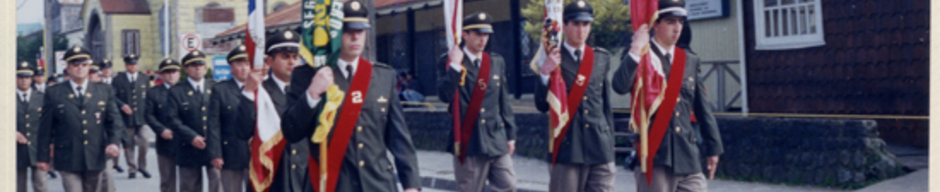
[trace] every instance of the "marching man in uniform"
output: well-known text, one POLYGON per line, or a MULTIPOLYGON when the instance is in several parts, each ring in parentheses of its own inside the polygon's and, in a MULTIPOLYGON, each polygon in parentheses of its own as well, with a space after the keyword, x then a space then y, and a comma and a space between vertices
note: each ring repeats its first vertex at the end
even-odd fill
POLYGON ((113 91, 111 87, 105 84, 91 83, 87 79, 89 68, 92 63, 89 50, 76 46, 67 51, 63 57, 68 64, 66 69, 71 75, 69 80, 49 88, 45 94, 41 128, 39 132, 39 146, 48 146, 54 143, 55 157, 50 159, 50 149, 45 147, 38 147, 37 167, 47 172, 50 168, 49 164, 50 160, 55 161, 56 168, 62 175, 64 188, 68 192, 91 192, 99 188, 101 172, 106 168, 105 163, 108 158, 119 155, 120 151, 118 145, 123 124, 116 105, 113 91))
POLYGON ((159 67, 158 74, 163 81, 161 85, 151 87, 147 92, 151 96, 147 97, 145 110, 147 123, 156 136, 156 141, 157 159, 160 176, 160 192, 177 192, 177 171, 175 162, 177 147, 174 142, 174 134, 173 130, 170 126, 171 119, 168 114, 168 99, 170 88, 178 82, 180 75, 180 67, 179 63, 172 59, 166 58, 160 63, 159 67))
POLYGON ((27 174, 31 175, 33 191, 38 192, 43 192, 47 191, 46 182, 47 171, 36 168, 37 156, 37 148, 38 144, 37 139, 40 128, 44 94, 32 85, 33 70, 27 62, 23 62, 17 66, 16 76, 17 112, 16 147, 17 163, 16 188, 17 192, 27 192, 27 174))
POLYGON ((505 86, 506 82, 506 64, 500 55, 483 52, 493 31, 489 14, 481 12, 468 15, 463 21, 464 26, 462 37, 465 45, 463 48, 455 47, 449 52, 446 58, 440 58, 438 66, 447 67, 440 71, 438 89, 441 100, 451 105, 451 112, 458 116, 453 117, 460 133, 453 132, 449 139, 457 142, 449 142, 448 150, 455 154, 454 162, 455 176, 460 191, 473 192, 483 191, 488 179, 493 191, 516 191, 515 176, 511 156, 515 148, 516 128, 513 112, 510 105, 508 91, 505 86), (457 112, 454 105, 460 105, 457 112), (455 91, 459 94, 455 98, 455 91))
POLYGON ((238 134, 240 127, 253 127, 253 124, 247 125, 239 123, 238 109, 241 101, 244 96, 254 93, 242 93, 251 67, 244 45, 240 45, 229 52, 227 59, 230 66, 233 78, 222 82, 212 87, 214 94, 210 95, 209 106, 209 134, 207 138, 210 158, 214 168, 221 171, 221 179, 223 191, 240 191, 246 188, 246 182, 248 178, 248 169, 250 158, 248 139, 241 139, 238 134))
POLYGON ((567 192, 572 191, 612 191, 615 172, 613 145, 613 122, 607 73, 610 69, 610 55, 606 50, 585 44, 590 34, 593 19, 593 9, 589 3, 583 0, 578 0, 565 6, 563 12, 563 23, 564 39, 562 45, 548 52, 547 58, 539 71, 541 78, 536 91, 535 100, 537 108, 543 112, 549 111, 551 105, 547 101, 550 83, 565 83, 568 100, 559 101, 567 103, 570 118, 554 140, 550 178, 549 191, 567 192), (550 78, 555 69, 560 70, 562 79, 550 78))
POLYGON ((203 169, 206 173, 210 192, 221 192, 220 171, 211 167, 207 149, 208 119, 208 108, 210 95, 213 94, 211 88, 216 84, 213 80, 203 78, 206 74, 206 63, 205 54, 197 50, 186 54, 182 60, 185 71, 188 76, 186 80, 172 87, 169 94, 168 114, 172 120, 169 126, 173 129, 174 139, 178 139, 176 162, 179 167, 179 188, 181 192, 198 192, 203 190, 203 169))
MULTIPOLYGON (((677 46, 687 14, 684 0, 660 0, 658 18, 652 26, 642 25, 634 34, 629 56, 623 58, 623 63, 615 73, 613 81, 615 93, 624 94, 633 91, 642 49, 648 46, 652 65, 661 64, 659 73, 666 75, 666 79, 678 81, 667 81, 666 96, 669 89, 680 88, 677 98, 664 98, 664 101, 676 101, 673 114, 663 114, 664 107, 659 108, 655 115, 666 115, 671 118, 656 154, 650 154, 653 158, 652 165, 652 177, 648 178, 636 167, 634 173, 638 191, 663 192, 682 191, 707 192, 706 176, 702 171, 701 158, 706 157, 706 168, 709 172, 708 178, 713 178, 719 159, 719 155, 723 153, 722 143, 715 119, 705 97, 704 87, 698 76, 700 60, 698 56, 677 46), (691 121, 693 113, 700 126, 699 128, 693 127, 691 121), (701 141, 697 140, 696 135, 701 135, 701 141), (651 39, 649 29, 654 31, 651 39), (671 78, 678 75, 682 78, 671 78), (651 180, 648 186, 647 179, 651 180)), ((640 162, 639 158, 631 162, 640 162)))
POLYGON ((114 80, 111 84, 116 91, 117 103, 126 126, 126 135, 123 142, 125 158, 128 167, 129 179, 134 179, 138 171, 146 178, 152 177, 146 170, 146 155, 148 147, 147 140, 144 136, 141 130, 146 123, 144 120, 145 103, 146 91, 149 87, 149 77, 148 75, 138 71, 138 56, 135 54, 131 54, 124 57, 126 71, 114 76, 114 80), (135 157, 135 149, 138 153, 135 157))
MULTIPOLYGON (((316 69, 309 65, 305 65, 295 68, 292 74, 291 86, 288 92, 288 102, 289 106, 282 122, 282 130, 289 143, 293 143, 314 134, 316 128, 319 123, 331 123, 316 121, 314 117, 319 117, 327 105, 332 105, 337 99, 324 94, 330 86, 335 85, 345 94, 337 110, 342 112, 336 114, 335 127, 329 127, 329 135, 322 144, 328 144, 329 150, 321 152, 321 143, 310 143, 310 154, 314 157, 328 156, 325 158, 317 158, 309 164, 315 165, 320 161, 327 161, 326 171, 321 170, 319 166, 311 166, 313 184, 327 187, 315 189, 319 191, 368 192, 397 191, 396 180, 400 183, 405 192, 417 192, 421 186, 415 150, 410 134, 404 119, 401 105, 395 91, 396 73, 392 67, 384 64, 371 62, 361 57, 366 40, 366 32, 371 26, 367 17, 368 11, 358 0, 352 0, 344 3, 343 12, 342 49, 335 67, 323 67, 316 69), (394 164, 388 160, 386 151, 390 151, 394 158, 394 164), (326 175, 326 182, 320 182, 319 173, 326 175)), ((336 87, 330 92, 337 93, 336 87)))

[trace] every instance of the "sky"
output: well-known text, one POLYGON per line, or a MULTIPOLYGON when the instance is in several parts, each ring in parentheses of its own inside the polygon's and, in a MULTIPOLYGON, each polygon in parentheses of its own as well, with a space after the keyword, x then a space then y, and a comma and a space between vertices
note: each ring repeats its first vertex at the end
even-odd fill
POLYGON ((17 10, 17 24, 36 23, 43 23, 43 8, 44 0, 14 0, 17 4, 18 9, 17 10))

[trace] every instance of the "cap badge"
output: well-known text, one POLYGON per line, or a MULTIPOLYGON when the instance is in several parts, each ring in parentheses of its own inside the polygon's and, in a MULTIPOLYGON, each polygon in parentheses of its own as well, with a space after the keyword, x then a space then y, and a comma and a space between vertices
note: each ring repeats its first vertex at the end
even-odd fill
POLYGON ((481 19, 481 21, 486 19, 486 15, 482 13, 478 15, 479 19, 480 21, 481 19))
POLYGON ((284 35, 285 38, 287 39, 291 39, 293 38, 293 34, 291 32, 287 31, 286 31, 284 35))
POLYGON ((583 1, 579 1, 578 0, 577 5, 579 8, 584 8, 585 6, 585 2, 583 1))
POLYGON ((350 5, 353 11, 358 11, 361 7, 360 3, 357 1, 355 1, 350 4, 350 5))

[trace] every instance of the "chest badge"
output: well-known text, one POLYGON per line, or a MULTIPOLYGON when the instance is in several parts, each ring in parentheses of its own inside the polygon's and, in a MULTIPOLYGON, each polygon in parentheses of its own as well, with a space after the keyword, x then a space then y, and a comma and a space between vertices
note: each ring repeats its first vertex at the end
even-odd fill
POLYGON ((103 106, 107 104, 103 101, 99 101, 98 104, 99 106, 103 106))
POLYGON ((193 95, 193 91, 189 91, 187 94, 188 96, 192 96, 193 95))
POLYGON ((499 75, 494 75, 493 78, 493 80, 499 80, 500 79, 499 75))
POLYGON ((585 83, 586 77, 584 75, 580 74, 579 73, 577 77, 576 84, 579 86, 584 86, 584 81, 585 83))
POLYGON ((387 103, 388 101, 384 96, 380 96, 377 100, 378 103, 387 103))

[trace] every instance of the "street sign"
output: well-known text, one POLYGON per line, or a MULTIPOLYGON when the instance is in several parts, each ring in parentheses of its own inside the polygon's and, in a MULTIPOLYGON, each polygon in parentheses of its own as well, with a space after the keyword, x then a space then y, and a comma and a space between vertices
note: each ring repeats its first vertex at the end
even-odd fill
POLYGON ((181 58, 188 53, 195 50, 202 50, 202 41, 201 37, 197 34, 193 33, 188 33, 190 34, 181 34, 180 37, 180 41, 181 51, 180 56, 181 58))
POLYGON ((214 78, 215 81, 222 81, 227 80, 231 78, 231 70, 229 65, 226 59, 227 57, 228 56, 220 55, 215 55, 212 60, 213 66, 213 71, 212 71, 214 78))
POLYGON ((65 53, 65 51, 56 51, 54 52, 55 58, 54 57, 55 62, 55 66, 54 71, 55 69, 55 74, 58 74, 63 73, 64 69, 65 69, 67 64, 63 59, 63 57, 65 53))

